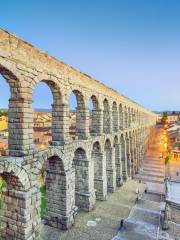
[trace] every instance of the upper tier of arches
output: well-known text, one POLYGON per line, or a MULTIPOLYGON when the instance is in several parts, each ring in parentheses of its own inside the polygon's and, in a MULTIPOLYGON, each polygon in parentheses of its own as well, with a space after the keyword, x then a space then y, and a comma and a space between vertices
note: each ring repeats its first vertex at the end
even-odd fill
POLYGON ((53 97, 52 112, 52 145, 61 145, 69 141, 69 121, 68 117, 69 111, 69 97, 72 92, 75 94, 77 102, 76 119, 76 133, 77 139, 86 139, 90 137, 104 134, 108 134, 141 125, 149 126, 154 124, 156 120, 156 115, 138 104, 86 75, 59 61, 35 48, 31 45, 13 35, 10 34, 3 30, 0 30, 0 74, 5 78, 9 85, 11 95, 9 101, 9 155, 18 155, 16 156, 32 153, 34 148, 33 137, 33 117, 32 98, 33 92, 37 83, 42 82, 46 83, 50 89, 53 97), (89 111, 89 104, 90 98, 93 104, 92 112, 89 111), (92 121, 90 121, 90 113, 92 121))

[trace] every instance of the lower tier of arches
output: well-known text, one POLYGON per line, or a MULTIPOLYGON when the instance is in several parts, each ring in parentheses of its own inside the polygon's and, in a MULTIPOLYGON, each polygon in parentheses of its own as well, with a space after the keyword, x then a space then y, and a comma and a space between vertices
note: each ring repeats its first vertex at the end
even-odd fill
POLYGON ((39 153, 38 157, 34 155, 23 158, 18 158, 8 157, 0 158, 0 175, 6 182, 6 187, 1 194, 2 206, 0 217, 1 226, 0 231, 1 236, 8 240, 15 239, 23 240, 38 239, 41 222, 40 212, 41 202, 40 186, 37 181, 37 176, 45 170, 44 179, 46 187, 46 209, 44 219, 44 223, 55 228, 66 229, 70 228, 74 224, 75 216, 79 209, 86 211, 91 211, 97 202, 106 200, 107 195, 115 192, 117 187, 119 187, 129 178, 133 178, 135 174, 139 171, 147 146, 147 139, 151 137, 149 133, 143 136, 142 139, 137 139, 130 135, 126 135, 116 136, 112 138, 108 137, 104 140, 104 144, 97 139, 93 142, 89 144, 81 144, 77 143, 61 150, 51 147, 49 151, 39 153))

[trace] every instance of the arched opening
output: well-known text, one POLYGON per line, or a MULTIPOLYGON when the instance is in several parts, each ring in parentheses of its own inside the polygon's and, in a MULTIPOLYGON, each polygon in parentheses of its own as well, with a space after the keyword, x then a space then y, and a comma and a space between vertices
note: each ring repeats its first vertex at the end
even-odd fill
POLYGON ((47 175, 48 163, 49 165, 48 158, 43 164, 41 169, 36 178, 36 183, 38 184, 40 191, 41 196, 41 200, 40 213, 41 219, 44 219, 46 210, 47 199, 46 198, 46 183, 47 175))
POLYGON ((139 111, 137 109, 136 116, 136 120, 138 126, 139 124, 139 111))
POLYGON ((116 176, 116 184, 117 186, 121 186, 122 184, 122 168, 120 156, 120 145, 118 139, 118 138, 116 135, 114 139, 115 156, 115 160, 116 176))
POLYGON ((129 137, 126 133, 126 140, 125 138, 126 142, 126 150, 127 164, 127 174, 129 178, 131 174, 131 172, 130 174, 131 164, 131 159, 130 146, 130 142, 129 137))
POLYGON ((138 168, 138 153, 137 138, 137 133, 135 130, 134 137, 134 149, 135 163, 135 173, 137 174, 139 169, 138 168))
POLYGON ((70 95, 69 98, 69 111, 70 117, 69 115, 70 121, 69 128, 69 132, 71 139, 84 139, 86 136, 86 115, 84 98, 81 92, 77 90, 73 90, 70 95))
MULTIPOLYGON (((30 88, 24 86, 24 80, 18 78, 10 71, 5 68, 0 64, 0 72, 5 79, 8 83, 10 88, 10 97, 8 107, 8 154, 12 156, 22 156, 28 153, 32 150, 33 146, 33 120, 31 108, 32 103, 28 92, 30 88)), ((2 83, 2 79, 0 82, 2 83)))
POLYGON ((135 120, 137 126, 138 124, 138 110, 136 110, 135 113, 135 120))
POLYGON ((54 82, 50 80, 43 80, 35 85, 34 90, 32 96, 33 118, 33 130, 34 130, 33 134, 35 146, 37 150, 42 150, 46 149, 49 145, 50 142, 52 146, 53 145, 62 145, 64 142, 64 135, 65 135, 63 118, 64 114, 64 106, 62 102, 62 97, 59 86, 54 82))
POLYGON ((132 177, 133 179, 134 173, 134 148, 133 135, 131 132, 129 137, 130 151, 130 177, 132 177))
POLYGON ((127 163, 126 148, 126 144, 123 133, 120 138, 120 144, 121 148, 120 146, 121 151, 121 155, 122 171, 123 178, 126 182, 127 178, 127 163))
POLYGON ((5 180, 1 175, 0 178, 0 234, 1 236, 1 232, 6 230, 3 229, 7 227, 5 226, 3 226, 3 221, 2 217, 3 213, 3 199, 4 201, 3 196, 3 194, 6 192, 7 184, 5 180))
POLYGON ((127 128, 128 128, 128 113, 126 105, 124 108, 124 127, 127 128))
POLYGON ((128 107, 127 112, 127 126, 128 128, 131 127, 131 111, 130 107, 128 107))
POLYGON ((132 135, 133 139, 133 178, 136 173, 137 175, 137 159, 136 144, 136 135, 134 131, 133 133, 133 137, 132 135))
POLYGON ((104 99, 103 104, 103 132, 106 133, 106 134, 111 132, 111 121, 110 112, 110 108, 109 103, 107 99, 104 99))
POLYGON ((132 109, 132 123, 135 124, 135 111, 136 110, 132 109))
POLYGON ((62 160, 59 156, 52 156, 47 159, 47 165, 48 165, 46 173, 46 209, 44 218, 45 220, 45 224, 49 225, 50 226, 62 229, 67 229, 70 223, 72 224, 74 220, 73 219, 71 215, 71 220, 68 215, 68 214, 72 214, 72 208, 73 210, 75 206, 74 204, 74 200, 71 196, 74 191, 74 189, 73 184, 69 184, 70 182, 72 183, 71 174, 68 170, 67 173, 64 168, 64 164, 62 160), (69 174, 68 176, 66 175, 69 174))
MULTIPOLYGON (((36 188, 30 188, 30 185, 28 177, 25 171, 21 168, 14 164, 11 165, 12 159, 8 167, 10 172, 5 171, 1 171, 0 177, 6 182, 6 186, 3 187, 3 191, 1 193, 2 204, 1 205, 2 209, 0 209, 1 212, 0 217, 0 224, 1 228, 0 231, 2 239, 26 239, 32 236, 39 228, 39 201, 37 201, 39 192, 36 188), (17 176, 13 169, 22 173, 21 175, 17 176), (37 224, 34 226, 32 225, 32 221, 37 224)), ((6 164, 3 165, 4 169, 6 169, 6 164)))
POLYGON ((118 131, 118 113, 117 106, 116 102, 113 102, 112 111, 113 125, 113 131, 116 132, 118 131))
POLYGON ((94 207, 95 201, 94 181, 94 166, 92 161, 88 161, 85 150, 81 148, 79 148, 74 152, 73 167, 75 171, 75 205, 80 209, 84 209, 82 210, 88 211, 94 207))
POLYGON ((133 109, 131 107, 129 111, 130 111, 129 117, 130 121, 130 124, 129 122, 130 126, 131 127, 132 127, 133 121, 133 109))
POLYGON ((92 95, 89 102, 89 107, 90 115, 89 120, 90 132, 91 136, 95 136, 99 134, 100 117, 99 104, 97 99, 96 96, 92 95))
POLYGON ((34 143, 37 150, 43 150, 47 148, 49 144, 49 141, 53 140, 52 139, 52 109, 53 97, 51 91, 48 86, 45 82, 41 82, 36 84, 33 94, 33 103, 34 117, 33 115, 34 121, 34 127, 33 125, 34 133, 33 135, 34 139, 34 143))
POLYGON ((33 135, 35 147, 38 150, 42 150, 46 149, 49 145, 49 142, 52 141, 52 113, 53 95, 49 85, 51 85, 51 82, 45 81, 36 84, 33 93, 32 97, 33 101, 32 105, 33 109, 33 135))
POLYGON ((70 121, 69 128, 69 133, 70 137, 74 140, 76 137, 76 115, 77 103, 75 94, 73 92, 70 94, 69 101, 69 117, 70 121))
POLYGON ((16 190, 16 191, 21 190, 23 190, 23 187, 21 183, 18 178, 14 175, 7 172, 4 172, 4 173, 0 175, 0 191, 1 189, 0 196, 0 231, 1 237, 5 238, 6 239, 13 239, 10 237, 13 237, 14 233, 13 227, 15 227, 15 223, 13 224, 11 216, 8 216, 8 212, 10 208, 11 211, 12 216, 14 214, 18 215, 18 212, 20 215, 20 206, 16 206, 15 201, 15 196, 10 192, 16 190), (13 233, 11 232, 12 230, 13 232, 13 233))
POLYGON ((107 191, 110 192, 114 192, 116 187, 116 178, 115 165, 115 161, 113 151, 113 147, 112 149, 111 143, 109 139, 108 138, 105 142, 105 146, 104 151, 105 149, 106 166, 107 183, 107 191))
POLYGON ((136 110, 132 109, 132 120, 131 120, 134 125, 135 122, 135 111, 136 110))
MULTIPOLYGON (((0 229, 3 229, 2 223, 2 219, 1 218, 2 218, 3 204, 3 193, 6 192, 7 184, 5 180, 1 175, 0 177, 0 229)), ((1 234, 1 230, 0 232, 1 234)))
POLYGON ((92 154, 92 159, 94 166, 94 186, 96 197, 96 199, 101 200, 105 200, 107 193, 107 187, 104 186, 104 174, 103 157, 103 153, 101 152, 101 148, 99 142, 95 142, 93 145, 92 154))
POLYGON ((2 201, 2 195, 4 191, 5 193, 7 184, 5 180, 5 178, 4 180, 2 176, 0 176, 0 210, 1 212, 3 202, 2 201))
POLYGON ((8 137, 9 133, 8 128, 8 107, 10 96, 10 90, 9 85, 5 79, 0 75, 0 90, 1 88, 0 95, 0 156, 5 156, 8 148, 8 137))
POLYGON ((140 154, 141 156, 140 147, 141 146, 140 139, 140 130, 137 130, 137 153, 138 157, 137 161, 138 165, 138 169, 140 166, 140 154))
POLYGON ((124 125, 123 112, 123 108, 121 103, 119 106, 119 126, 120 130, 123 130, 124 129, 124 125))
POLYGON ((139 125, 140 123, 140 112, 138 110, 137 115, 137 119, 139 125))

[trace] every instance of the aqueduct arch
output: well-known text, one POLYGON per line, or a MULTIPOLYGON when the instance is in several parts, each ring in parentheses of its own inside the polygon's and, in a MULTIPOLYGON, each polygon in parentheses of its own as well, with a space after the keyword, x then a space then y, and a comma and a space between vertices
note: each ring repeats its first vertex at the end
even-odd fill
POLYGON ((1 236, 7 239, 29 239, 32 235, 35 239, 38 236, 40 219, 39 220, 40 204, 40 193, 37 187, 32 185, 32 183, 26 169, 22 167, 20 159, 8 158, 5 157, 0 159, 0 176, 5 180, 7 185, 6 190, 3 191, 2 196, 2 205, 0 221, 1 221, 1 227, 0 232, 1 236))
POLYGON ((106 161, 106 167, 107 183, 107 191, 110 192, 114 192, 116 188, 116 179, 115 162, 115 149, 114 149, 112 144, 114 144, 109 140, 111 139, 106 139, 104 148, 106 161))
POLYGON ((76 112, 76 130, 75 134, 77 139, 86 139, 89 132, 89 127, 87 130, 86 127, 88 127, 89 122, 88 121, 88 114, 89 114, 87 109, 86 108, 84 96, 82 92, 76 89, 71 92, 75 95, 77 103, 76 112))
POLYGON ((59 158, 59 156, 55 155, 47 159, 48 165, 47 163, 46 186, 46 195, 47 203, 45 217, 45 224, 54 227, 64 229, 68 229, 74 222, 74 216, 73 216, 77 209, 75 201, 75 187, 73 184, 69 185, 68 182, 71 178, 72 183, 74 180, 74 173, 73 169, 65 169, 64 162, 63 164, 63 159, 59 158), (65 218, 68 214, 69 218, 65 218))
POLYGON ((119 130, 119 120, 118 113, 117 104, 114 100, 112 108, 112 117, 113 131, 116 132, 119 130))
POLYGON ((91 120, 90 129, 90 133, 92 136, 96 136, 101 134, 101 128, 100 130, 101 120, 101 114, 99 106, 99 102, 96 96, 94 95, 93 94, 90 98, 92 101, 93 107, 90 120, 91 120))
POLYGON ((112 131, 112 118, 110 112, 110 106, 109 101, 105 98, 103 102, 103 131, 105 134, 113 132, 112 131))
MULTIPOLYGON (((9 103, 9 137, 8 156, 0 158, 0 173, 7 181, 11 189, 3 197, 12 198, 11 193, 18 194, 16 204, 15 211, 19 211, 18 207, 22 204, 24 208, 23 215, 26 219, 25 224, 23 218, 19 218, 19 225, 13 228, 8 222, 4 222, 4 229, 2 233, 7 239, 12 239, 10 232, 11 226, 13 229, 14 239, 26 240, 31 239, 36 239, 41 222, 40 217, 40 193, 36 178, 43 168, 45 160, 48 163, 46 167, 47 174, 46 178, 47 192, 47 206, 45 218, 45 223, 56 228, 66 229, 72 226, 78 207, 88 212, 94 207, 96 200, 106 200, 107 192, 114 192, 117 186, 122 185, 128 178, 133 176, 132 172, 139 170, 147 145, 148 139, 156 121, 156 115, 135 102, 111 89, 90 77, 59 61, 6 31, 0 29, 0 72, 10 85, 11 97, 9 103), (34 146, 33 139, 33 124, 32 95, 35 85, 41 81, 45 82, 51 90, 53 96, 52 117, 52 141, 48 148, 42 151, 37 151, 34 146), (69 132, 69 108, 68 99, 71 92, 75 94, 77 99, 76 120, 76 135, 74 139, 70 139, 69 132), (91 97, 93 104, 93 109, 89 112, 88 103, 91 97), (27 216, 30 205, 32 218, 27 216), (31 198, 33 204, 28 205, 31 198)), ((6 209, 14 206, 7 202, 6 209)))
POLYGON ((121 145, 119 140, 117 136, 114 137, 114 141, 115 157, 115 161, 116 177, 116 184, 117 186, 121 186, 123 181, 122 170, 121 154, 121 145))
POLYGON ((104 160, 103 152, 102 152, 100 144, 97 140, 93 145, 92 151, 91 155, 94 167, 94 187, 97 201, 98 200, 105 200, 107 195, 107 187, 106 170, 106 163, 104 160))
POLYGON ((79 208, 84 210, 87 211, 91 210, 94 206, 95 202, 94 179, 94 170, 93 163, 90 158, 89 160, 87 157, 85 150, 82 148, 77 148, 75 152, 74 153, 73 166, 75 170, 75 205, 79 208))

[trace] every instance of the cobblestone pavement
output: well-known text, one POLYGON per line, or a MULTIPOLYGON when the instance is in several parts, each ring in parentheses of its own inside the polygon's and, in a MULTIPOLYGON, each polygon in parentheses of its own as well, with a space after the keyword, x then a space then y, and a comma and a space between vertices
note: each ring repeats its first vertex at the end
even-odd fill
POLYGON ((141 192, 144 189, 145 185, 135 180, 128 180, 122 187, 118 188, 116 192, 108 195, 108 200, 103 202, 97 201, 95 209, 89 213, 81 212, 78 213, 75 220, 75 225, 71 229, 67 231, 63 231, 48 227, 43 225, 41 233, 41 240, 110 240, 117 234, 119 227, 120 220, 127 218, 133 205, 137 196, 136 191, 135 191, 138 187, 141 192), (87 222, 90 226, 87 226, 87 222))

